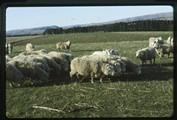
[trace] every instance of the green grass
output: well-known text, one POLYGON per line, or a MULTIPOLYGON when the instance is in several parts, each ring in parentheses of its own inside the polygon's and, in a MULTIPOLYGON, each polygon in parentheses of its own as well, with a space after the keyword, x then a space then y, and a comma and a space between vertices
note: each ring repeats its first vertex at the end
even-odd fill
MULTIPOLYGON (((97 78, 92 85, 88 79, 84 79, 81 83, 77 82, 70 82, 67 77, 53 78, 57 81, 41 85, 37 85, 33 87, 27 86, 12 89, 6 84, 6 115, 10 118, 70 118, 101 117, 169 117, 173 115, 173 54, 170 58, 165 57, 160 59, 157 55, 156 61, 156 65, 150 66, 151 65, 142 66, 142 74, 138 76, 137 75, 129 74, 121 75, 110 79, 106 78, 103 79, 103 85, 97 78), (33 105, 42 106, 59 109, 64 109, 67 113, 60 113, 39 109, 32 108, 33 105), (86 104, 86 105, 95 106, 95 108, 91 107, 79 107, 77 104, 81 105, 86 104), (73 112, 66 111, 72 108, 73 112)), ((14 43, 14 52, 10 56, 14 56, 25 50, 25 43, 31 42, 35 44, 37 49, 45 48, 49 51, 56 50, 55 47, 56 42, 60 41, 64 41, 68 39, 72 41, 72 44, 70 53, 74 55, 74 57, 90 54, 96 50, 101 50, 105 48, 109 48, 116 49, 120 52, 122 56, 126 56, 139 65, 141 62, 135 58, 135 53, 137 50, 148 46, 148 38, 154 36, 162 36, 162 38, 167 39, 173 33, 169 32, 124 32, 111 33, 85 33, 69 34, 57 35, 41 36, 37 38, 26 39, 20 42, 14 43)))
POLYGON ((60 118, 65 117, 160 117, 169 117, 172 115, 173 111, 172 105, 173 101, 172 94, 173 92, 172 79, 167 81, 135 81, 137 82, 131 81, 121 81, 102 83, 104 84, 97 83, 93 84, 89 83, 76 83, 65 85, 60 86, 58 85, 54 86, 30 88, 20 88, 12 90, 8 89, 7 100, 7 111, 9 117, 18 117, 22 118, 25 117, 36 118, 40 117, 51 118, 56 117, 60 118), (53 108, 62 109, 66 104, 68 108, 69 107, 76 108, 75 104, 81 104, 86 103, 98 107, 98 108, 83 109, 73 112, 66 114, 31 108, 34 105, 43 106, 53 108))

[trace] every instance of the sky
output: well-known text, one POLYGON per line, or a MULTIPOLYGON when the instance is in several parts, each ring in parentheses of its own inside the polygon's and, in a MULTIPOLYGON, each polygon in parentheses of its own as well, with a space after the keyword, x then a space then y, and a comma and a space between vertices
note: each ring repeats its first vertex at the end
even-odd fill
POLYGON ((85 24, 94 23, 105 22, 114 20, 118 20, 124 18, 133 17, 150 14, 156 13, 169 12, 173 12, 173 8, 170 6, 165 5, 167 6, 89 6, 81 7, 77 6, 67 7, 8 7, 6 10, 6 31, 18 29, 22 29, 29 28, 46 26, 55 25, 61 27, 71 25, 85 24))

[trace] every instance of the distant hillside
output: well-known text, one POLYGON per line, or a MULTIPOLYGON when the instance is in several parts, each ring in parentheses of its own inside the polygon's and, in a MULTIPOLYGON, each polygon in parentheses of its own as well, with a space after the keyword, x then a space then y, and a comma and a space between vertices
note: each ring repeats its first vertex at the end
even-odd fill
POLYGON ((93 26, 97 26, 111 24, 122 22, 132 22, 136 21, 149 20, 173 20, 173 13, 171 12, 167 12, 163 13, 159 13, 146 15, 133 17, 122 19, 116 20, 105 22, 97 23, 85 24, 77 25, 67 26, 61 27, 64 29, 66 29, 74 27, 80 27, 93 26))
POLYGON ((23 29, 11 30, 6 32, 6 36, 11 36, 26 35, 37 35, 42 34, 45 30, 53 28, 60 28, 57 26, 53 26, 55 25, 51 26, 37 27, 33 28, 23 29))
POLYGON ((173 20, 173 13, 171 12, 168 12, 164 13, 159 13, 146 15, 133 17, 129 18, 122 19, 113 21, 111 21, 103 23, 102 24, 119 23, 117 22, 132 22, 136 21, 149 20, 173 20))
MULTIPOLYGON (((117 20, 105 22, 97 23, 85 24, 75 25, 67 26, 63 26, 62 28, 65 29, 76 27, 80 27, 93 26, 97 26, 111 24, 122 22, 131 22, 135 21, 152 20, 173 20, 173 13, 171 12, 165 12, 167 13, 163 13, 151 14, 147 15, 139 16, 128 18, 117 20)), ((21 29, 8 31, 6 32, 6 36, 10 36, 27 35, 31 35, 42 34, 45 30, 50 29, 61 28, 61 27, 59 27, 54 25, 52 26, 48 26, 40 27, 25 29, 21 29)))

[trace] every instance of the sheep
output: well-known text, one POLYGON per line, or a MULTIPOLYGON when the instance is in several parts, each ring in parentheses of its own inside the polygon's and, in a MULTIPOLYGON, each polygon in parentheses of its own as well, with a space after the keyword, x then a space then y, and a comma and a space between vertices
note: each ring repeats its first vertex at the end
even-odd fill
POLYGON ((173 53, 173 49, 172 45, 166 44, 157 44, 156 51, 156 53, 161 57, 159 58, 164 57, 164 54, 167 54, 169 59, 170 53, 173 53))
POLYGON ((58 64, 56 62, 49 54, 48 55, 45 49, 42 49, 40 50, 29 52, 24 52, 19 54, 19 56, 23 57, 24 56, 33 55, 35 58, 35 56, 38 57, 44 57, 42 58, 46 60, 48 65, 51 69, 52 70, 54 70, 56 74, 61 74, 61 66, 58 64))
POLYGON ((6 43, 6 47, 5 45, 6 49, 6 54, 12 53, 12 51, 13 47, 11 43, 6 43))
POLYGON ((6 56, 6 62, 8 62, 13 59, 7 55, 6 56))
POLYGON ((19 55, 14 57, 13 59, 18 60, 20 60, 32 62, 39 62, 43 63, 46 69, 44 70, 49 73, 51 72, 49 71, 55 71, 56 74, 61 74, 61 66, 58 64, 56 62, 52 57, 45 53, 43 54, 38 54, 40 55, 34 54, 24 55, 24 53, 22 54, 21 52, 19 55))
POLYGON ((154 45, 155 43, 164 44, 164 42, 162 38, 163 37, 156 37, 158 38, 152 37, 150 37, 149 40, 149 47, 154 47, 154 45))
MULTIPOLYGON (((122 59, 118 59, 116 60, 120 65, 122 75, 123 74, 126 72, 126 64, 122 61, 120 60, 122 59)), ((117 69, 116 72, 118 75, 120 72, 119 73, 117 69)))
POLYGON ((16 68, 15 64, 14 64, 10 61, 6 63, 6 80, 10 81, 9 82, 9 85, 12 87, 14 87, 14 84, 17 83, 19 87, 22 83, 23 83, 25 78, 23 74, 16 68))
POLYGON ((172 45, 172 48, 174 46, 173 39, 172 37, 168 37, 167 42, 167 44, 172 45))
POLYGON ((115 61, 114 60, 109 64, 112 65, 115 71, 115 75, 114 76, 121 74, 119 73, 124 73, 123 69, 122 71, 122 66, 121 62, 115 61))
POLYGON ((140 59, 142 61, 142 65, 145 64, 146 64, 146 60, 150 60, 151 66, 152 64, 152 58, 154 60, 153 63, 154 65, 155 63, 156 53, 155 48, 147 47, 145 48, 144 48, 140 50, 136 51, 136 57, 140 59))
POLYGON ((160 44, 164 44, 164 42, 162 38, 163 37, 157 37, 155 41, 156 42, 160 44))
POLYGON ((16 60, 12 60, 11 63, 15 65, 15 67, 25 76, 23 77, 27 77, 33 80, 39 80, 39 82, 45 82, 49 81, 49 74, 47 73, 43 70, 44 68, 43 64, 39 63, 32 62, 26 61, 16 60))
POLYGON ((116 55, 113 55, 109 54, 111 55, 105 54, 103 53, 105 52, 97 52, 97 51, 93 53, 95 53, 97 54, 85 55, 81 58, 85 57, 83 58, 88 58, 89 59, 90 58, 101 61, 105 63, 107 63, 111 64, 114 68, 116 72, 116 76, 117 75, 121 73, 123 74, 124 73, 126 68, 124 67, 126 66, 125 63, 120 60, 120 56, 116 55))
POLYGON ((62 50, 60 49, 69 50, 71 45, 71 41, 67 41, 65 42, 58 42, 56 45, 57 52, 58 51, 62 50))
POLYGON ((47 54, 52 57, 52 59, 53 57, 56 62, 57 63, 61 65, 61 70, 62 68, 61 72, 62 71, 65 73, 69 71, 70 69, 70 65, 71 61, 73 58, 74 57, 70 54, 64 53, 53 51, 52 51, 47 54))
POLYGON ((166 44, 171 44, 171 37, 169 36, 166 42, 168 43, 166 44))
POLYGON ((61 66, 62 65, 58 64, 57 63, 50 55, 46 54, 41 54, 43 55, 38 55, 44 57, 46 60, 49 66, 49 67, 53 69, 54 72, 55 70, 55 73, 59 75, 60 73, 61 75, 61 66))
POLYGON ((95 51, 91 54, 93 55, 97 55, 104 54, 105 55, 106 54, 110 54, 105 52, 107 51, 102 52, 104 51, 95 51))
POLYGON ((73 58, 73 55, 68 53, 60 52, 52 51, 48 53, 50 56, 57 57, 65 59, 70 63, 73 58))
POLYGON ((15 57, 12 59, 19 60, 32 62, 39 63, 43 64, 44 68, 44 71, 48 73, 49 75, 50 73, 50 68, 47 62, 46 58, 42 57, 43 56, 31 55, 26 55, 28 56, 24 55, 20 54, 22 55, 17 56, 19 57, 15 57))
POLYGON ((133 62, 129 59, 126 57, 122 57, 120 58, 122 62, 123 61, 126 65, 126 72, 129 73, 134 73, 138 75, 141 74, 141 67, 133 62))
POLYGON ((109 55, 115 55, 120 56, 119 52, 117 51, 119 50, 111 49, 105 49, 102 51, 108 51, 109 53, 109 55))
POLYGON ((75 57, 77 58, 75 58, 71 61, 70 68, 71 68, 70 75, 71 79, 73 76, 74 75, 81 75, 85 77, 91 77, 91 83, 93 83, 93 78, 96 77, 100 77, 100 82, 102 82, 102 77, 106 75, 107 76, 109 75, 114 76, 115 72, 113 66, 109 64, 101 62, 101 61, 91 59, 83 58, 75 57))
POLYGON ((114 68, 116 72, 116 74, 123 73, 125 72, 125 63, 120 60, 120 56, 114 55, 100 54, 97 55, 93 54, 95 55, 84 56, 82 57, 87 57, 97 60, 102 61, 102 62, 111 64, 114 68))
POLYGON ((26 52, 31 52, 35 50, 35 46, 31 43, 27 43, 26 46, 26 52))
POLYGON ((88 58, 89 59, 90 58, 104 62, 109 62, 110 60, 109 55, 107 55, 100 53, 102 54, 95 55, 97 54, 87 55, 82 56, 82 58, 88 58))
POLYGON ((95 51, 91 54, 94 55, 118 55, 119 56, 120 55, 118 51, 119 50, 109 49, 105 49, 102 51, 95 51))
POLYGON ((39 50, 26 51, 19 54, 20 55, 36 55, 47 54, 47 50, 43 49, 39 50))

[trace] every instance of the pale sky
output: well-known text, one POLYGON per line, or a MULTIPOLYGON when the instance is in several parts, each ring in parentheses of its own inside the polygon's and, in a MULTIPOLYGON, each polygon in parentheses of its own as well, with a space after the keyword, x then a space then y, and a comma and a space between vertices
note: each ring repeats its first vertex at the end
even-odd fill
POLYGON ((173 12, 173 8, 170 6, 165 5, 167 6, 96 6, 90 7, 92 6, 86 7, 79 7, 74 6, 70 7, 8 7, 6 11, 6 29, 7 31, 16 29, 20 29, 38 27, 54 25, 62 27, 63 26, 94 23, 105 22, 114 20, 118 20, 124 18, 133 17, 150 14, 156 13, 169 12, 173 12))

